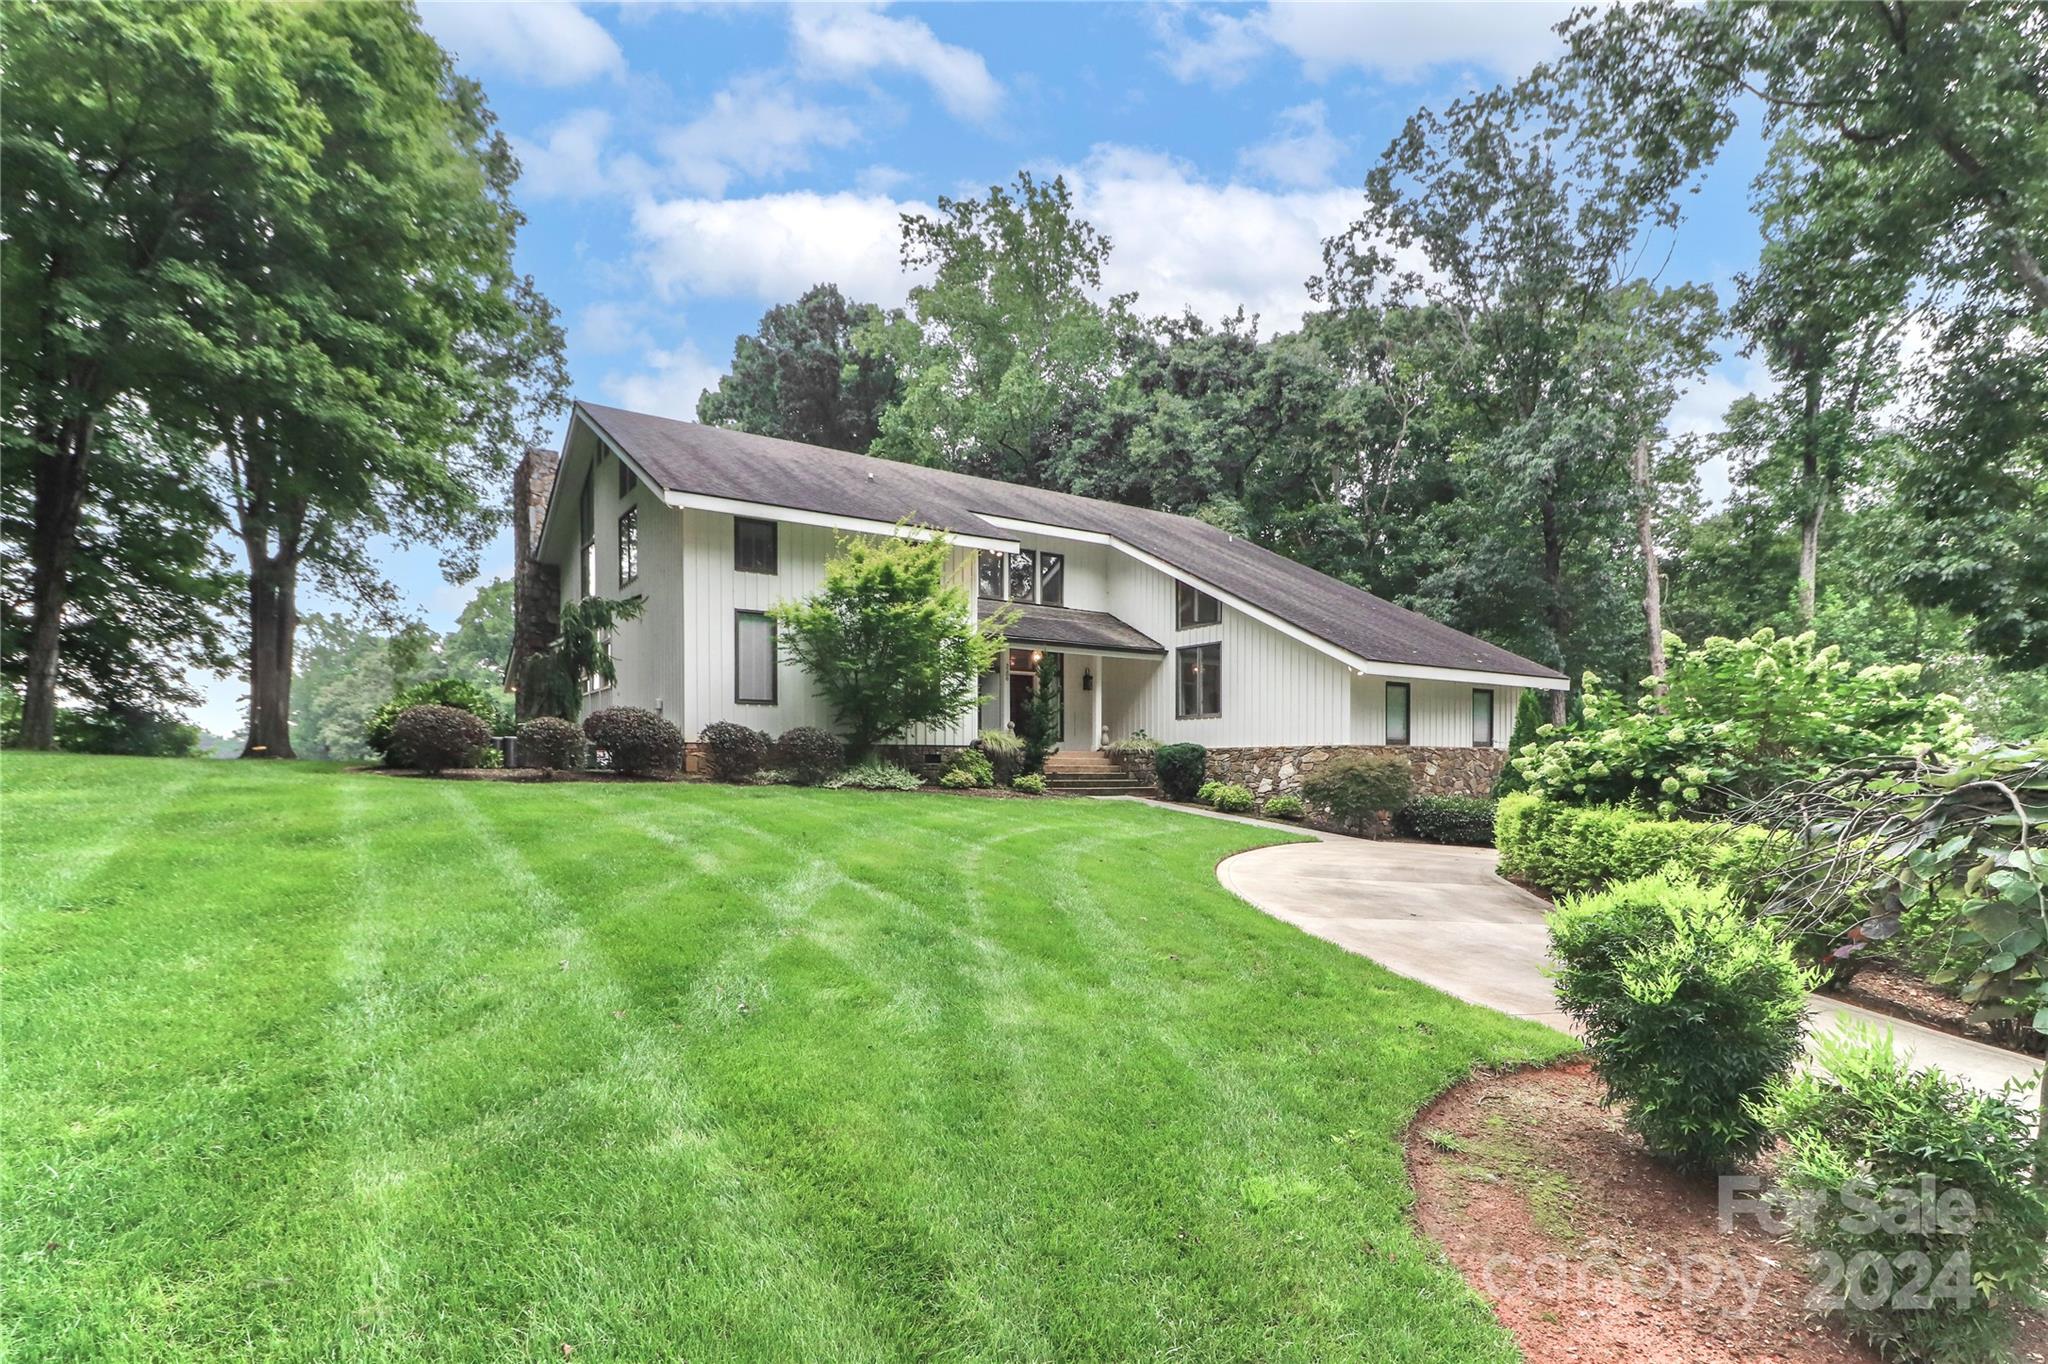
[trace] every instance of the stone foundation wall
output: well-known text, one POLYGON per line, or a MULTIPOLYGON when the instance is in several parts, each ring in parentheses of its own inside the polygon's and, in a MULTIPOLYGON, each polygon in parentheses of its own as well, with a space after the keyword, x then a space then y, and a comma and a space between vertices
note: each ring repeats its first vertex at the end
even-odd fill
MULTIPOLYGON (((962 745, 899 745, 877 745, 874 750, 875 757, 905 768, 929 780, 935 780, 962 745)), ((684 774, 691 775, 709 775, 706 760, 707 746, 698 741, 686 741, 684 774)), ((774 767, 772 751, 767 766, 774 767)))
POLYGON ((1317 766, 1341 754, 1354 753, 1397 755, 1410 762, 1416 795, 1488 795, 1508 756, 1503 748, 1397 746, 1330 746, 1306 747, 1211 748, 1208 752, 1207 775, 1211 778, 1243 785, 1262 797, 1279 794, 1301 794, 1303 777, 1317 766))

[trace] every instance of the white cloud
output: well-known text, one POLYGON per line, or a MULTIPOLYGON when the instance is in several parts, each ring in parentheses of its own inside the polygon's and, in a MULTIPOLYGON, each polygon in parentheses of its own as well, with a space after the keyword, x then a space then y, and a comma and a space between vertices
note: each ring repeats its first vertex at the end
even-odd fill
POLYGON ((584 307, 577 318, 574 333, 579 350, 589 354, 612 355, 654 349, 654 344, 645 324, 650 320, 650 309, 639 303, 615 301, 600 301, 584 307))
POLYGON ((940 40, 922 20, 892 17, 870 8, 852 5, 796 5, 791 10, 793 53, 799 71, 808 76, 853 80, 881 70, 900 70, 920 78, 953 115, 981 121, 991 117, 1000 105, 1003 91, 978 53, 940 40))
POLYGON ((1179 80, 1227 87, 1242 81, 1269 51, 1281 48, 1299 60, 1309 78, 1320 81, 1343 69, 1358 68, 1395 81, 1414 81, 1433 66, 1466 64, 1498 77, 1517 77, 1560 48, 1550 29, 1571 11, 1568 3, 1420 3, 1414 0, 1363 5, 1276 0, 1264 9, 1241 16, 1202 10, 1191 26, 1180 11, 1165 11, 1159 22, 1162 60, 1179 80))
POLYGON ((641 358, 645 367, 635 372, 607 374, 601 384, 614 403, 634 411, 688 421, 696 420, 697 401, 704 391, 715 386, 725 370, 706 359, 693 342, 686 341, 674 349, 652 349, 641 358))
POLYGON ((1276 192, 1241 183, 1213 184, 1197 178, 1186 164, 1156 154, 1115 147, 1099 147, 1069 177, 1081 215, 1110 237, 1114 246, 1104 276, 1110 292, 1137 291, 1140 311, 1153 315, 1176 314, 1188 307, 1212 321, 1242 306, 1259 316, 1265 334, 1295 328, 1311 305, 1304 281, 1321 268, 1321 241, 1348 225, 1359 209, 1359 193, 1349 189, 1276 192))
POLYGON ((541 197, 574 198, 591 197, 614 190, 623 166, 639 166, 631 157, 607 167, 604 156, 613 121, 609 112, 593 108, 572 112, 544 132, 540 141, 513 136, 511 140, 522 167, 521 190, 541 197))
POLYGON ((1239 156, 1240 167, 1261 179, 1292 187, 1312 187, 1326 184, 1348 145, 1328 129, 1324 101, 1316 100, 1285 110, 1278 116, 1281 130, 1273 139, 1244 149, 1239 156))
POLYGON ((573 3, 455 3, 423 3, 420 8, 423 26, 464 64, 495 68, 525 82, 550 86, 575 86, 601 76, 622 76, 626 70, 623 52, 607 30, 573 3))
POLYGON ((815 283, 833 281, 853 299, 900 305, 912 280, 898 266, 901 213, 931 213, 929 205, 855 193, 790 192, 739 199, 684 198, 644 202, 635 208, 633 228, 640 245, 639 259, 657 293, 666 300, 692 296, 738 297, 787 302, 815 283))
POLYGON ((861 137, 861 127, 845 112, 815 104, 790 90, 784 80, 765 72, 738 77, 715 95, 709 108, 689 123, 659 134, 655 143, 667 167, 683 185, 706 194, 721 195, 734 179, 772 177, 808 168, 813 148, 845 148, 861 137))

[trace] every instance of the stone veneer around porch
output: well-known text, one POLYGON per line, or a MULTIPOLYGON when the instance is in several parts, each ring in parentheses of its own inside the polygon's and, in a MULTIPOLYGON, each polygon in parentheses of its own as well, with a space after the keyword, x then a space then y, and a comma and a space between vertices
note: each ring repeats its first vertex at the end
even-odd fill
POLYGON ((1406 759, 1413 769, 1415 794, 1488 796, 1508 757, 1504 748, 1401 746, 1329 745, 1328 746, 1209 748, 1206 771, 1211 778, 1245 786, 1261 798, 1282 793, 1300 795, 1304 775, 1336 756, 1349 753, 1395 755, 1406 759))

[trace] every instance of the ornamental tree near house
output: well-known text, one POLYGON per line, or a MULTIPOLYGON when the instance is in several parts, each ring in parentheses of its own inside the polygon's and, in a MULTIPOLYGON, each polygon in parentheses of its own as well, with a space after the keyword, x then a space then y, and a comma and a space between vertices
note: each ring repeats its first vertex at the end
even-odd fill
POLYGON ((884 539, 847 538, 826 565, 824 588, 804 601, 779 605, 772 610, 785 659, 803 668, 826 700, 838 728, 846 734, 849 757, 857 761, 877 744, 900 736, 918 725, 947 725, 978 703, 978 679, 992 666, 1004 645, 1005 615, 974 621, 965 587, 946 581, 951 542, 941 534, 915 540, 906 534, 884 539))
POLYGON ((585 598, 562 606, 556 638, 544 649, 528 657, 521 679, 522 712, 532 716, 550 716, 573 721, 580 711, 586 681, 596 677, 608 686, 616 682, 616 667, 608 646, 609 633, 618 625, 638 618, 644 610, 644 598, 638 595, 623 599, 585 598))

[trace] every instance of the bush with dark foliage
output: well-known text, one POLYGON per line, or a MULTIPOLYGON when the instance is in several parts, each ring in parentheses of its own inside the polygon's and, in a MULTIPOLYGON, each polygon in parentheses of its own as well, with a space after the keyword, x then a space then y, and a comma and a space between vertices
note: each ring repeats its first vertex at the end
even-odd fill
POLYGON ((1161 745, 1155 756, 1156 771, 1160 789, 1169 800, 1192 801, 1205 778, 1207 751, 1203 745, 1189 743, 1161 745))
POLYGON ((700 734, 710 775, 717 780, 727 782, 745 782, 767 763, 772 746, 770 736, 760 730, 732 722, 720 721, 704 727, 700 734))
POLYGON ((516 757, 523 768, 574 770, 581 767, 585 745, 583 733, 577 726, 556 716, 532 718, 522 723, 517 730, 516 757))
POLYGON ((1398 756, 1386 754, 1342 754, 1327 761, 1303 778, 1303 793, 1308 802, 1328 812, 1334 823, 1343 828, 1363 829, 1373 817, 1399 808, 1409 801, 1413 787, 1413 773, 1408 761, 1398 756))
POLYGON ((627 707, 616 707, 595 712, 583 721, 583 731, 591 744, 607 753, 611 770, 628 775, 644 775, 675 772, 683 768, 684 742, 678 727, 650 711, 627 707))
POLYGON ((1395 814, 1395 829, 1406 836, 1446 844, 1493 847, 1497 802, 1488 798, 1447 795, 1421 797, 1401 807, 1395 814))
POLYGON ((492 735, 508 731, 509 723, 500 699, 502 693, 466 679, 444 678, 416 684, 401 691, 391 700, 373 712, 366 726, 365 739, 369 749, 389 757, 392 727, 397 717, 407 709, 421 705, 439 705, 469 712, 477 716, 492 735))
POLYGON ((775 761, 778 768, 795 784, 810 786, 821 785, 839 773, 844 767, 845 744, 838 735, 819 727, 801 726, 785 731, 775 745, 775 761))
POLYGON ((484 721, 469 711, 441 705, 429 704, 408 707, 393 720, 389 735, 388 759, 394 766, 432 772, 473 766, 480 749, 491 743, 492 733, 484 721))

